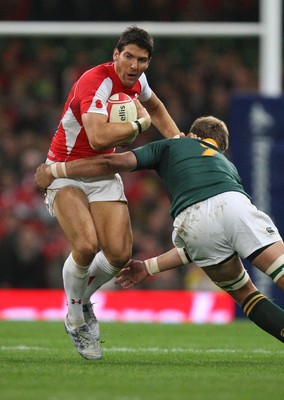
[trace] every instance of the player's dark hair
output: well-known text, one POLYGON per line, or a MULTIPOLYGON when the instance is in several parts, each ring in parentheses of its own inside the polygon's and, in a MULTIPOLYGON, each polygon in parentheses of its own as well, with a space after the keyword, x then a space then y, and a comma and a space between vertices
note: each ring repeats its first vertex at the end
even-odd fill
POLYGON ((226 125, 223 121, 212 116, 208 116, 204 117, 201 117, 195 120, 192 125, 189 132, 191 132, 195 134, 202 139, 210 138, 216 141, 220 150, 223 151, 227 150, 228 146, 228 135, 229 137, 228 129, 226 125))
POLYGON ((151 58, 153 50, 154 45, 154 41, 150 34, 149 33, 142 29, 137 27, 138 26, 133 25, 124 30, 121 35, 117 43, 116 47, 119 51, 119 52, 123 51, 125 47, 129 44, 133 44, 139 47, 139 48, 147 50, 149 57, 150 58, 151 58))

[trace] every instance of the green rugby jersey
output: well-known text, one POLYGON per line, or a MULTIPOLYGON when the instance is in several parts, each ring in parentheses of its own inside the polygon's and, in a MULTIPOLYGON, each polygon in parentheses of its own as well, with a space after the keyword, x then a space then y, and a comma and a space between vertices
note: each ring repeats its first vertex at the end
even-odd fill
POLYGON ((186 138, 181 138, 177 139, 165 139, 150 143, 144 146, 131 150, 135 154, 137 161, 137 166, 135 170, 148 169, 152 169, 156 171, 164 183, 171 203, 170 215, 174 218, 183 210, 189 206, 224 192, 233 191, 241 192, 249 197, 242 186, 241 179, 236 168, 222 153, 219 149, 210 143, 196 139, 186 138))

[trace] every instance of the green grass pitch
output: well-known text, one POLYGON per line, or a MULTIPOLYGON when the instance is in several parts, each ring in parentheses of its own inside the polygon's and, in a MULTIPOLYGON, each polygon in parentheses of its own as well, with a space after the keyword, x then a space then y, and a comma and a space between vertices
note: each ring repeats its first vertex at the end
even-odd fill
POLYGON ((263 332, 248 321, 237 321, 228 325, 220 325, 109 323, 101 323, 103 360, 95 362, 87 361, 78 355, 61 322, 20 322, 0 321, 0 400, 237 400, 284 400, 284 348, 281 342, 263 332))

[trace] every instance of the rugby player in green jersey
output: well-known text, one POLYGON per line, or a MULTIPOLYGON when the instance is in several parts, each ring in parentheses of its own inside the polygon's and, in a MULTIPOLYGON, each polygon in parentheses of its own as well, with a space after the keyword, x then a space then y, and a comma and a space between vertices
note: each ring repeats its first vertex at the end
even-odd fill
MULTIPOLYGON (((247 259, 261 271, 270 277, 284 291, 284 243, 275 225, 269 216, 256 208, 251 202, 249 195, 245 192, 236 168, 223 154, 228 149, 229 135, 225 122, 211 116, 198 118, 191 127, 189 135, 183 138, 160 140, 123 153, 111 154, 64 163, 57 163, 57 176, 64 177, 66 172, 68 177, 94 177, 121 172, 154 169, 164 182, 171 204, 170 212, 173 219, 173 242, 175 247, 166 253, 144 261, 132 260, 116 277, 116 282, 124 288, 130 288, 144 280, 147 276, 178 267, 191 261, 201 268, 217 286, 228 292, 241 307, 248 318, 265 331, 284 342, 284 311, 258 291, 244 267, 241 259, 247 259)), ((36 183, 43 189, 54 179, 50 167, 43 164, 38 169, 35 176, 36 183)))

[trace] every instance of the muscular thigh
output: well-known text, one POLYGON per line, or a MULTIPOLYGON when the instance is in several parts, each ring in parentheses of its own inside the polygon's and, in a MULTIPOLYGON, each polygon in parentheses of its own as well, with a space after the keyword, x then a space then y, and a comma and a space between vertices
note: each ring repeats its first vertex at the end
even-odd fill
POLYGON ((94 223, 90 212, 89 203, 85 194, 81 189, 73 187, 64 187, 57 193, 54 204, 54 210, 58 221, 66 236, 70 243, 72 249, 79 251, 82 249, 85 253, 87 252, 92 253, 97 251, 97 237, 94 223))
POLYGON ((234 254, 229 260, 217 265, 210 266, 202 268, 211 280, 217 282, 230 281, 237 278, 240 275, 244 268, 241 260, 237 254, 234 254))
POLYGON ((124 265, 128 261, 131 256, 132 244, 132 232, 128 208, 127 203, 119 201, 103 201, 99 202, 92 202, 90 205, 91 213, 95 224, 100 248, 103 249, 106 256, 113 265, 120 266, 124 265))
POLYGON ((268 247, 252 260, 253 265, 254 265, 263 272, 265 272, 277 258, 283 255, 284 255, 284 245, 282 241, 278 241, 268 247))

